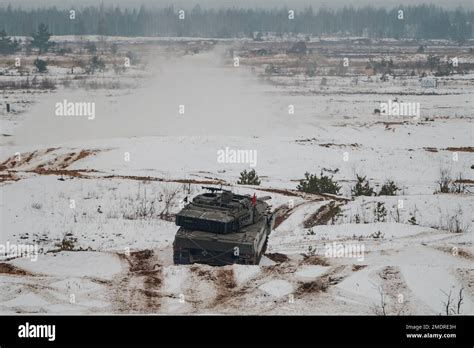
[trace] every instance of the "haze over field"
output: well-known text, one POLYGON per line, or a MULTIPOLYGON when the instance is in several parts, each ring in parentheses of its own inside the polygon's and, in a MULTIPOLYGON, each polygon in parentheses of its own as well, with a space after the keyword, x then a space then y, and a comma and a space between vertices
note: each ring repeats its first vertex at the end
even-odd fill
POLYGON ((257 136, 272 134, 276 129, 279 134, 286 134, 292 122, 283 106, 265 96, 258 83, 246 68, 221 67, 218 51, 170 60, 155 60, 153 76, 141 88, 134 90, 111 101, 97 95, 97 93, 66 89, 45 98, 36 105, 14 138, 15 144, 41 144, 77 140, 158 135, 184 136, 189 135, 224 135, 257 136), (57 103, 65 101, 72 102, 94 102, 96 107, 94 120, 83 117, 60 117, 55 114, 57 103), (184 106, 184 113, 179 113, 180 104, 184 106))

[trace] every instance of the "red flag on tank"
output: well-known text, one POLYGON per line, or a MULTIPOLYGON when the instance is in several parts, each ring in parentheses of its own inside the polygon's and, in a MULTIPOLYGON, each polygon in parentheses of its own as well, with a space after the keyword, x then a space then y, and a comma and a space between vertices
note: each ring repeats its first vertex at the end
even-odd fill
POLYGON ((252 198, 252 205, 255 206, 256 206, 257 202, 257 198, 255 192, 252 198))

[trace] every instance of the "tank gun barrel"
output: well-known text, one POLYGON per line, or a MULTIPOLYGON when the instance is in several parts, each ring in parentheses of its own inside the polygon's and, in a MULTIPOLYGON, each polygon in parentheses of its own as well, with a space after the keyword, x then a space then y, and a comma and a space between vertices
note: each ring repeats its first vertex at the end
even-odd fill
POLYGON ((213 193, 218 192, 216 191, 221 191, 223 190, 222 187, 220 188, 211 187, 207 186, 203 186, 200 188, 205 189, 211 191, 213 193))

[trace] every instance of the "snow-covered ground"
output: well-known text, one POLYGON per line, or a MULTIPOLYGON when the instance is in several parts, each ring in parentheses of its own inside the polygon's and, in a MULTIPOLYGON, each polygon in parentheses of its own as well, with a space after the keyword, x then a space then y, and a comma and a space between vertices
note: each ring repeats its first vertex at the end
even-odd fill
POLYGON ((138 89, 78 91, 60 88, 56 92, 23 96, 11 91, 6 94, 20 113, 0 115, 2 131, 0 161, 0 245, 37 245, 38 258, 18 257, 0 253, 0 313, 25 313, 302 314, 445 314, 445 303, 450 295, 454 307, 462 294, 461 314, 474 314, 473 231, 473 150, 472 74, 442 80, 434 96, 421 88, 417 77, 382 82, 361 78, 355 87, 350 77, 330 77, 324 90, 319 87, 321 78, 277 77, 262 79, 245 67, 228 66, 214 53, 172 58, 171 62, 159 56, 150 78, 138 81, 138 89), (292 207, 270 236, 267 252, 260 265, 213 267, 203 265, 177 266, 172 263, 172 243, 177 227, 162 214, 178 212, 183 198, 202 192, 202 185, 226 185, 236 192, 272 196, 272 208, 292 207), (341 186, 341 198, 297 194, 294 190, 306 171, 331 173, 341 186), (256 187, 235 184, 242 169, 251 169, 248 163, 219 163, 216 153, 225 148, 257 151, 256 170, 263 183, 256 187), (53 114, 55 103, 64 99, 96 102, 97 112, 95 120, 59 118, 53 114), (421 103, 421 118, 379 116, 372 111, 403 92, 402 101, 421 103), (401 187, 396 196, 350 197, 357 174, 364 175, 377 190, 388 178, 401 187), (440 171, 446 169, 454 179, 461 174, 467 186, 465 194, 436 194, 440 171), (339 205, 339 214, 327 222, 311 221, 313 214, 331 203, 339 205), (382 218, 375 211, 378 202, 383 204, 387 212, 382 218), (176 198, 167 207, 165 198, 176 191, 176 198), (458 234, 451 231, 454 221, 462 229, 458 234), (21 100, 36 104, 32 106, 18 106, 21 100), (180 115, 178 105, 185 105, 185 113, 180 115), (288 114, 289 106, 294 106, 294 114, 288 114))

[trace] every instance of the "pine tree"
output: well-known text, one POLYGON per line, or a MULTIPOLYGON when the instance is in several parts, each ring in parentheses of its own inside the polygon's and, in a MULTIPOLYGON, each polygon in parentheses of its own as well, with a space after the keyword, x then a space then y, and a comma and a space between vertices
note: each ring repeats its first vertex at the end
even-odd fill
POLYGON ((366 178, 366 176, 362 176, 356 175, 357 179, 357 183, 356 184, 352 189, 351 191, 353 196, 370 196, 374 195, 374 190, 370 186, 368 181, 366 178))
POLYGON ((247 170, 244 170, 244 171, 240 173, 240 177, 238 182, 237 183, 237 184, 248 185, 260 185, 261 182, 255 170, 253 168, 251 171, 247 172, 247 170))
POLYGON ((382 186, 378 195, 381 196, 395 196, 397 192, 399 189, 395 182, 391 180, 387 180, 382 186))
POLYGON ((15 52, 18 48, 18 41, 14 40, 11 39, 3 29, 1 32, 0 30, 0 54, 11 54, 15 52))
POLYGON ((302 179, 296 189, 303 192, 318 194, 323 193, 333 194, 335 195, 339 194, 339 191, 341 188, 336 181, 333 180, 333 177, 326 176, 321 172, 319 177, 310 173, 306 172, 305 175, 305 179, 302 179))
POLYGON ((39 54, 44 53, 48 51, 50 47, 54 45, 54 43, 49 41, 52 34, 48 32, 48 28, 45 24, 41 23, 38 28, 38 29, 37 33, 32 35, 33 39, 31 43, 32 46, 38 48, 39 50, 39 54))

